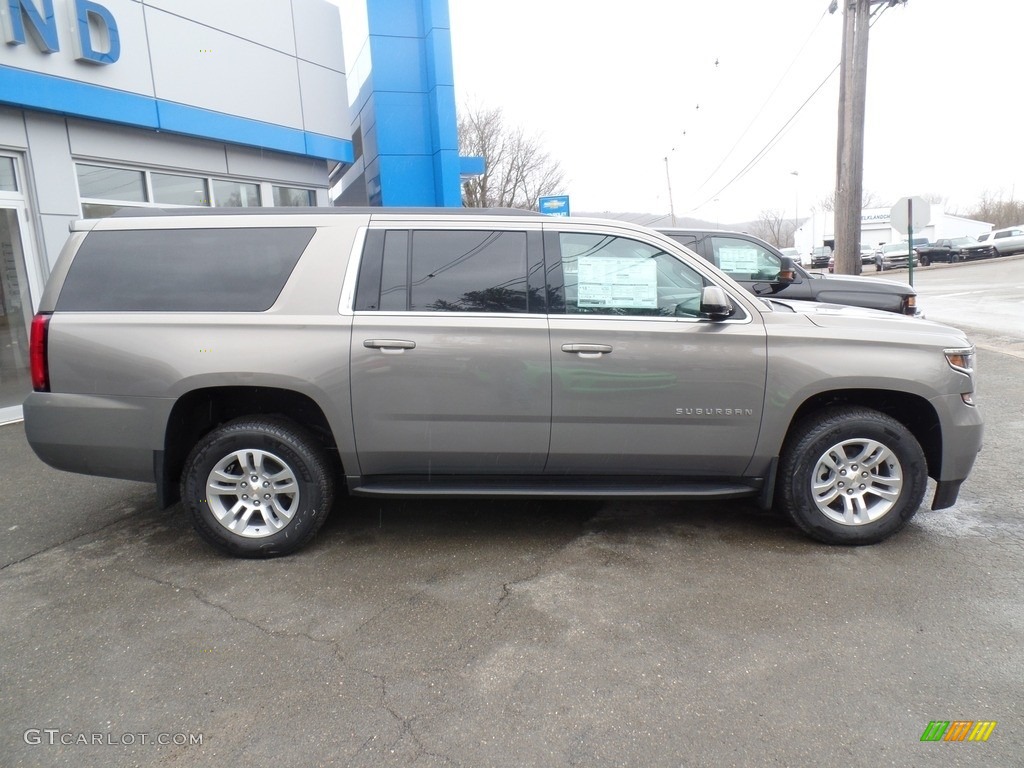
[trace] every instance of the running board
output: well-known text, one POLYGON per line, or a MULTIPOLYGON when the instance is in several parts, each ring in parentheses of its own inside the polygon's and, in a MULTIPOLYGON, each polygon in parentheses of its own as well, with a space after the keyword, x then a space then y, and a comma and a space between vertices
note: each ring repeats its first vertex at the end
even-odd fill
POLYGON ((618 477, 604 477, 468 476, 365 476, 349 479, 349 493, 360 496, 475 497, 568 498, 608 498, 733 499, 758 496, 764 479, 750 478, 743 480, 659 478, 626 476, 618 477))

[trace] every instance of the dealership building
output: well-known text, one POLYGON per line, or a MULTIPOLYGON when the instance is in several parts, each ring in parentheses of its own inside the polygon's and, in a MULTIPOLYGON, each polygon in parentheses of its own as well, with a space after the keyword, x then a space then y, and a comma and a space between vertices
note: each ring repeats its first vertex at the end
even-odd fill
POLYGON ((375 205, 460 205, 460 173, 474 166, 458 154, 447 0, 368 0, 345 39, 356 48, 352 72, 347 72, 338 7, 322 0, 93 0, 0 0, 0 303, 0 422, 20 417, 20 403, 29 390, 27 328, 73 219, 105 216, 120 208, 307 206, 333 203, 375 205))

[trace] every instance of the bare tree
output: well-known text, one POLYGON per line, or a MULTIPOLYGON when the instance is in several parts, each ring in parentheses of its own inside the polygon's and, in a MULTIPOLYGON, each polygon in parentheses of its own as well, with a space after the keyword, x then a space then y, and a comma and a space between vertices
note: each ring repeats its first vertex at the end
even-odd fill
POLYGON ((1011 193, 1010 200, 1004 200, 1002 190, 998 194, 986 191, 981 198, 967 214, 969 218, 993 224, 994 228, 1001 228, 1024 223, 1024 201, 1016 201, 1011 193))
MULTIPOLYGON (((862 209, 878 207, 884 205, 878 195, 869 190, 862 190, 862 209)), ((831 212, 835 211, 835 193, 833 190, 818 203, 821 210, 831 212)))
POLYGON ((790 247, 794 245, 794 240, 796 227, 794 220, 785 218, 783 211, 776 209, 763 209, 760 214, 759 218, 752 226, 753 232, 756 236, 778 247, 790 247))
POLYGON ((564 174, 558 162, 542 149, 542 143, 538 137, 526 133, 522 127, 507 125, 501 108, 470 107, 461 111, 458 122, 459 148, 460 154, 466 156, 483 156, 485 163, 485 172, 481 175, 464 180, 462 186, 463 205, 467 207, 505 207, 531 209, 536 207, 538 197, 559 193, 563 188, 564 174))

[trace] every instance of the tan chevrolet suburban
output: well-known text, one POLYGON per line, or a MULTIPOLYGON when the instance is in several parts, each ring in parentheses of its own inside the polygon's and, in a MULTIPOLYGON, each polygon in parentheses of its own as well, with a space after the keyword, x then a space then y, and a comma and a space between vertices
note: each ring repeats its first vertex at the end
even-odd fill
POLYGON ((154 482, 161 505, 182 501, 200 535, 222 550, 247 557, 290 553, 309 541, 335 505, 344 510, 342 493, 381 496, 652 497, 678 499, 753 499, 765 509, 774 505, 811 537, 830 543, 867 545, 902 529, 920 507, 929 475, 936 480, 932 509, 951 507, 981 445, 982 420, 974 398, 973 347, 959 330, 893 313, 753 296, 707 261, 660 233, 620 222, 481 210, 341 209, 153 210, 76 223, 48 283, 31 331, 33 391, 25 403, 26 433, 35 452, 50 465, 69 471, 154 482))

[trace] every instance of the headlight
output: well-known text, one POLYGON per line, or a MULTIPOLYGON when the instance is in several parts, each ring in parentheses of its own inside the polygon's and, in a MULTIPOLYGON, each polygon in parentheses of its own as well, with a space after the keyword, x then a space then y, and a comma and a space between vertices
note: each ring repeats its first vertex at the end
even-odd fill
POLYGON ((944 353, 950 367, 958 371, 969 375, 973 375, 975 360, 975 349, 973 346, 968 348, 963 348, 945 349, 944 353))

